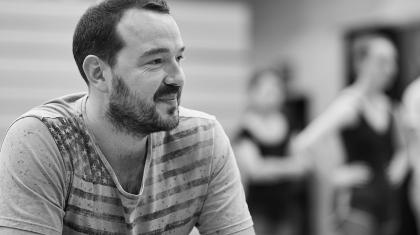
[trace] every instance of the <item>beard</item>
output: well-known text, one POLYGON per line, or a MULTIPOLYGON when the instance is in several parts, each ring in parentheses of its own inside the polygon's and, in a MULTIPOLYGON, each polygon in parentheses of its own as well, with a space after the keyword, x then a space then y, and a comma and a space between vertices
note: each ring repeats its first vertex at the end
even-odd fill
POLYGON ((164 85, 159 88, 153 97, 154 102, 148 102, 139 98, 135 93, 130 91, 129 87, 125 83, 119 76, 115 75, 114 76, 112 81, 113 89, 110 96, 109 106, 106 112, 106 116, 117 130, 134 136, 140 136, 149 134, 155 132, 172 130, 179 125, 179 112, 178 107, 180 99, 181 87, 164 85), (159 97, 166 95, 174 94, 175 92, 177 95, 177 106, 172 107, 167 109, 167 117, 163 117, 158 111, 156 106, 159 97))

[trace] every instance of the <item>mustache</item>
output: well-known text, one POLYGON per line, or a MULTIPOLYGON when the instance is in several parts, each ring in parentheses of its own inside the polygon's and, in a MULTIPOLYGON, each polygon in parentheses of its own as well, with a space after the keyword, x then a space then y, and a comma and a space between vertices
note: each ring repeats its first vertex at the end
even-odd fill
POLYGON ((158 89, 154 95, 154 99, 158 99, 156 98, 160 97, 173 94, 177 94, 177 97, 179 97, 182 90, 182 88, 181 86, 171 85, 163 85, 158 89))

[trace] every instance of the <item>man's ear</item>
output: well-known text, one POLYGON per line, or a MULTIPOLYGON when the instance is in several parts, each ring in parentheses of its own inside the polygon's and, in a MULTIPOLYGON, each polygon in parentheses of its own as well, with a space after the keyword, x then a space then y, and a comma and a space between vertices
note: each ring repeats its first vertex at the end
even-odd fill
POLYGON ((107 79, 106 72, 110 69, 108 65, 105 63, 98 57, 94 55, 90 55, 86 56, 83 62, 83 69, 87 78, 89 82, 89 87, 94 87, 99 90, 103 92, 107 92, 108 90, 108 83, 107 79))

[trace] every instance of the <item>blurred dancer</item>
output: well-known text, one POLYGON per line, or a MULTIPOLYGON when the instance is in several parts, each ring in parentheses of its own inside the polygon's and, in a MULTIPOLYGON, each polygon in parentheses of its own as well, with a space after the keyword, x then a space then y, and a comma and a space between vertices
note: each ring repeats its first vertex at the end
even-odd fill
POLYGON ((284 105, 286 98, 285 70, 273 68, 268 68, 255 73, 250 81, 248 89, 249 98, 248 106, 243 116, 240 130, 234 148, 244 182, 248 189, 247 199, 254 221, 257 234, 261 235, 268 234, 272 235, 276 234, 289 235, 302 234, 298 231, 302 226, 302 184, 300 180, 303 173, 303 169, 297 157, 290 156, 288 150, 290 139, 293 133, 290 121, 284 112, 284 105))
POLYGON ((397 151, 397 143, 394 130, 395 124, 392 113, 392 107, 391 102, 385 94, 385 90, 392 81, 396 71, 396 64, 397 52, 392 42, 380 35, 367 35, 355 40, 352 50, 352 55, 355 62, 356 82, 341 92, 332 105, 306 129, 298 139, 300 148, 308 147, 330 134, 337 135, 342 144, 345 156, 342 163, 331 175, 330 179, 339 193, 340 208, 345 208, 340 215, 340 229, 343 235, 381 235, 394 234, 397 228, 397 202, 395 190, 392 185, 391 181, 399 181, 402 177, 394 157, 397 151))
POLYGON ((408 86, 404 93, 403 98, 404 111, 405 115, 406 133, 406 139, 408 143, 407 147, 409 159, 409 166, 411 167, 412 173, 411 183, 409 186, 409 193, 411 205, 416 218, 417 230, 420 226, 420 158, 419 159, 420 153, 420 79, 417 79, 408 86))

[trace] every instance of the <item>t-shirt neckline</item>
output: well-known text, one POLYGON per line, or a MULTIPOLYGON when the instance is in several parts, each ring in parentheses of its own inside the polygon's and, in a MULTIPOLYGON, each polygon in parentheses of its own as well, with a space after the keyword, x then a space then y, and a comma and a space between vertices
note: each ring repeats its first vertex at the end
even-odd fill
POLYGON ((144 167, 142 180, 140 189, 138 194, 133 194, 128 192, 124 190, 117 177, 111 165, 108 161, 98 145, 95 136, 91 132, 89 128, 86 124, 87 117, 86 110, 86 103, 88 99, 88 94, 87 96, 82 97, 80 109, 81 116, 84 128, 92 143, 95 150, 111 177, 119 192, 125 197, 129 199, 139 199, 143 195, 145 186, 145 182, 148 175, 151 163, 152 155, 152 151, 153 141, 152 134, 148 135, 147 146, 147 151, 145 163, 144 167))

